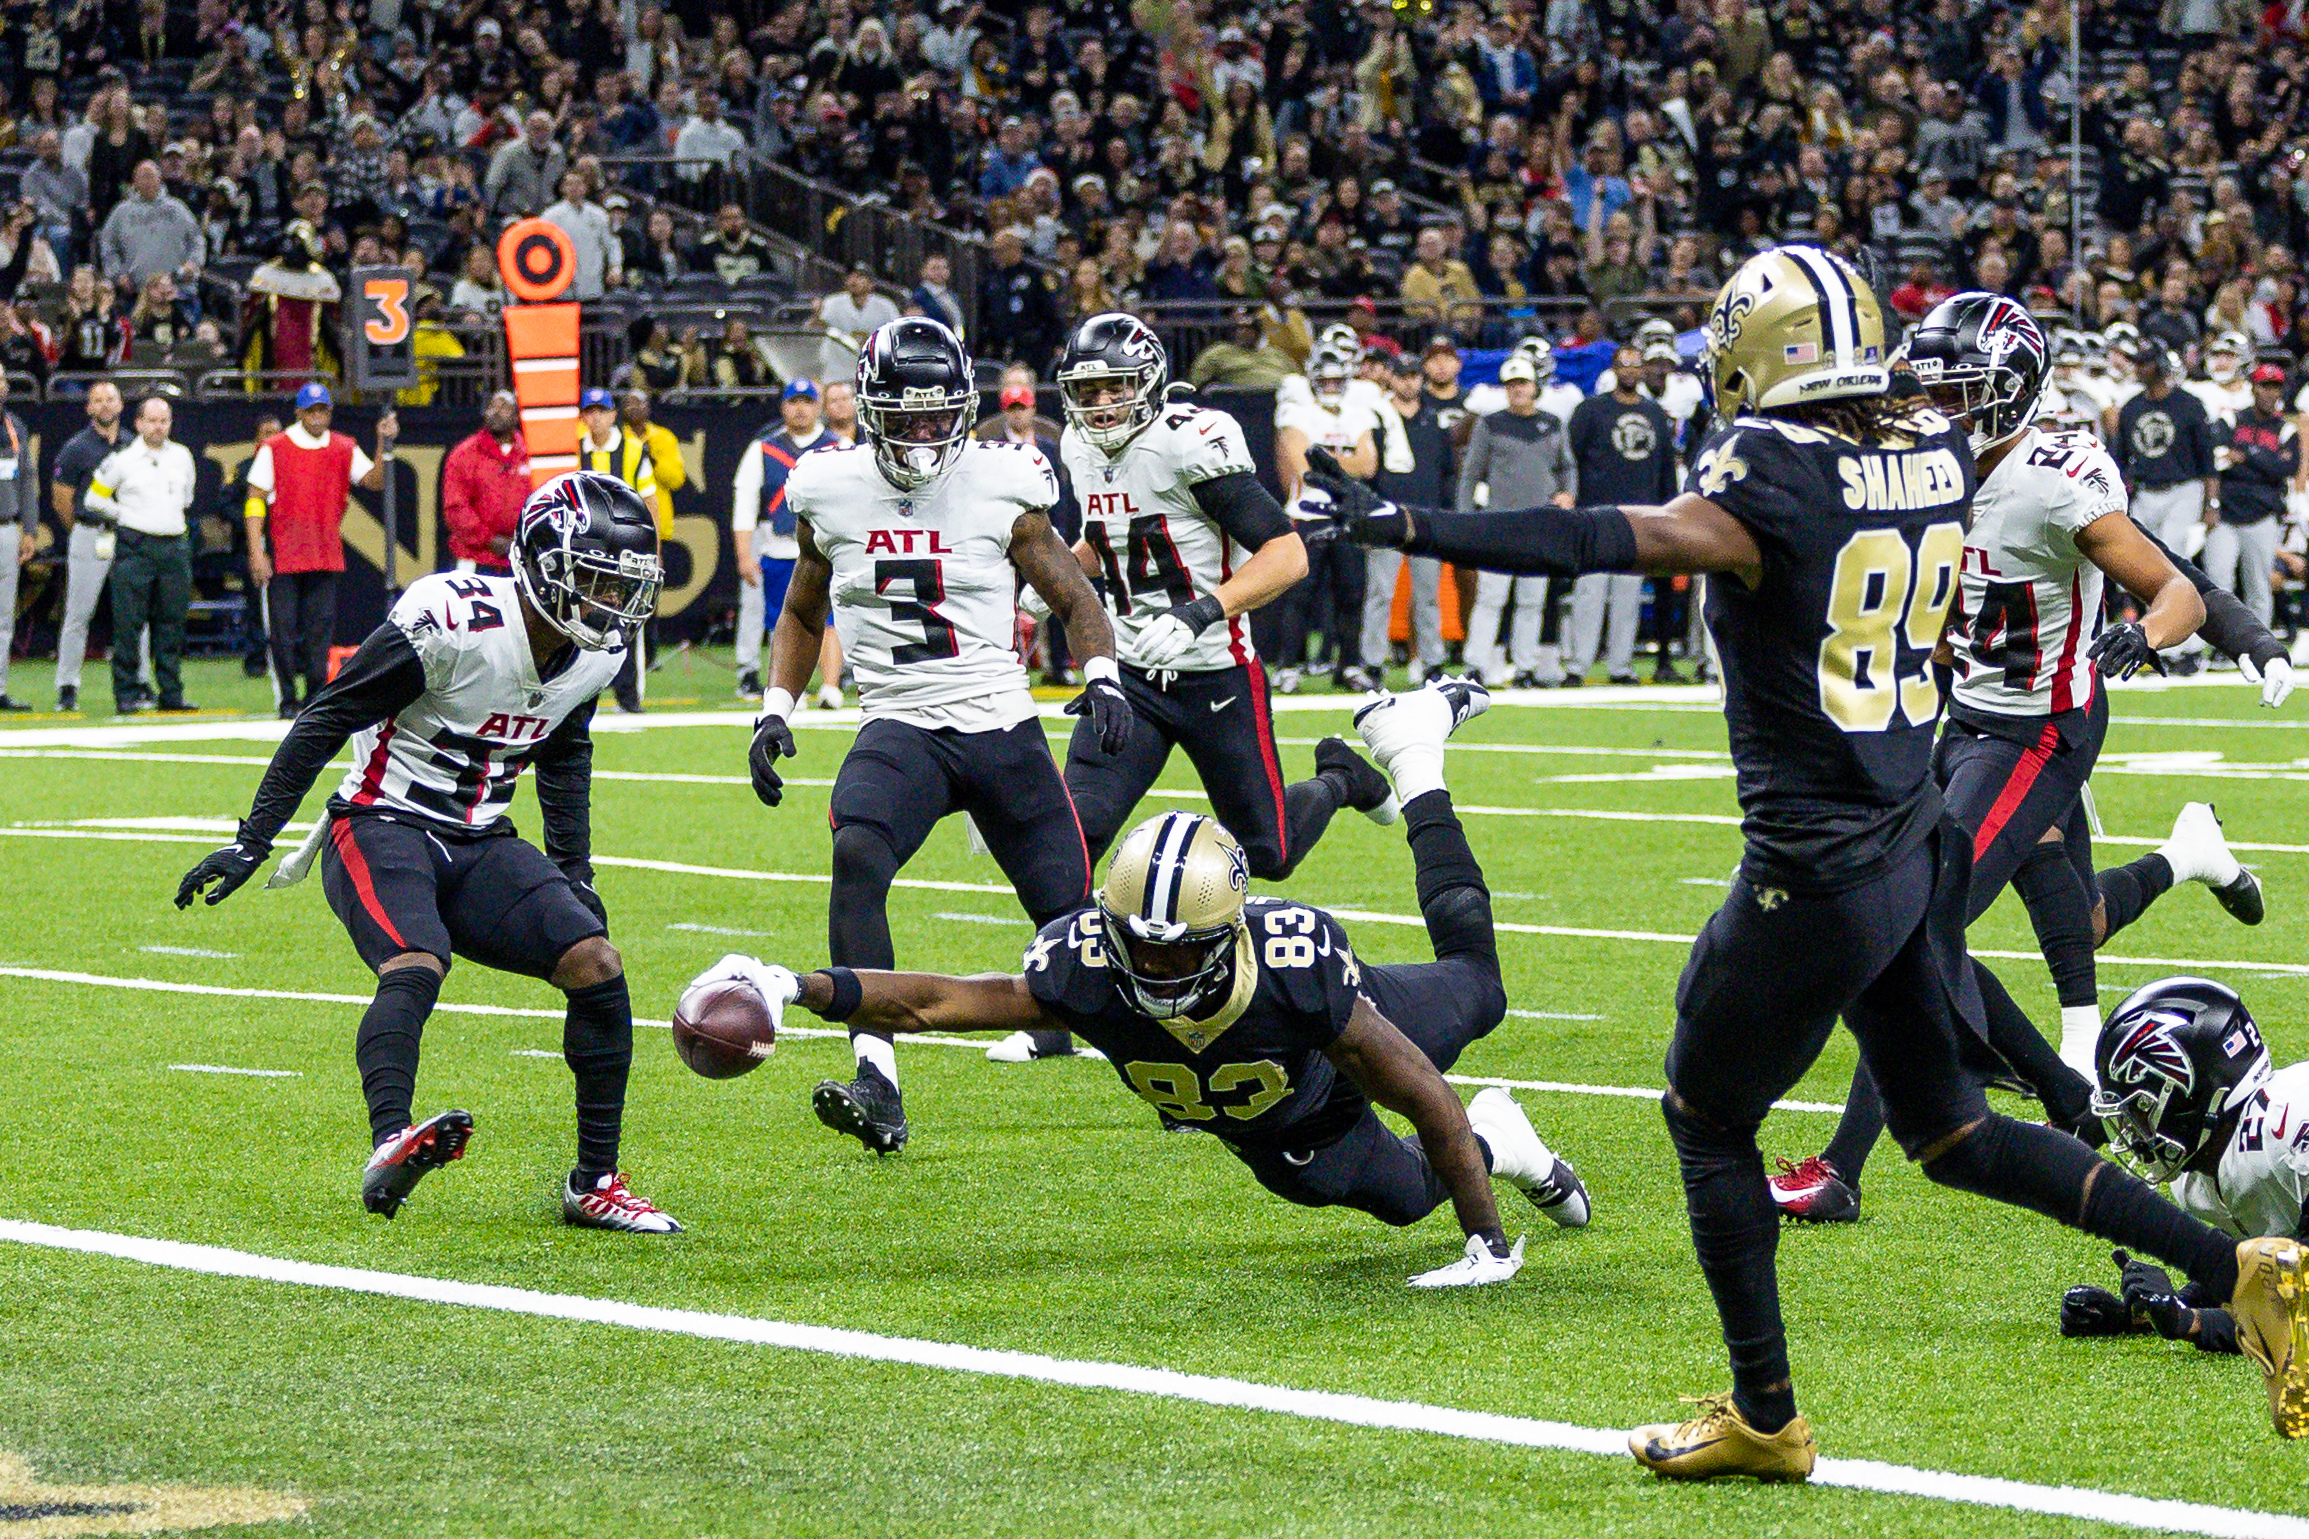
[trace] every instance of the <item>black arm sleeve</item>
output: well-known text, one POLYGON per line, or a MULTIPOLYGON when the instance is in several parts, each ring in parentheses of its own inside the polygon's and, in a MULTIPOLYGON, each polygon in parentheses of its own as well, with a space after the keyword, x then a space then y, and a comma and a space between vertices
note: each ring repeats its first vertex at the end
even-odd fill
POLYGON ((1413 536, 1403 548, 1411 554, 1431 556, 1483 570, 1512 574, 1568 576, 1594 572, 1636 572, 1636 543, 1632 523, 1618 506, 1595 506, 1566 509, 1545 505, 1531 509, 1459 513, 1422 509, 1411 510, 1413 536))
POLYGON ((1252 471, 1238 471, 1193 484, 1192 491, 1200 510, 1220 526, 1232 540, 1255 552, 1271 540, 1291 532, 1291 521, 1273 495, 1267 491, 1252 471))
POLYGON ((2207 614, 2197 633, 2211 646, 2229 658, 2249 657, 2257 667, 2265 667, 2270 660, 2288 655, 2284 644, 2234 595, 2218 585, 2203 570, 2165 544, 2157 534, 2136 522, 2136 526, 2174 565, 2199 593, 2207 614))
POLYGON ((589 729, 597 702, 589 699, 562 722, 541 747, 535 760, 537 793, 543 829, 543 847, 549 859, 575 878, 590 880, 590 781, 594 751, 589 729))
POLYGON ((389 622, 379 626, 297 717, 273 757, 260 784, 249 816, 240 826, 241 839, 270 846, 319 776, 354 733, 397 715, 424 694, 426 682, 422 663, 401 628, 389 622))

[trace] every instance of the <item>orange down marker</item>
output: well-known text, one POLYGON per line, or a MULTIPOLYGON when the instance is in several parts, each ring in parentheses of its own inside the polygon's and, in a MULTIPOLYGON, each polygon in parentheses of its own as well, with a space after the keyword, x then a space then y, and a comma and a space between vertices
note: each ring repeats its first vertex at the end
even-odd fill
POLYGON ((511 225, 498 242, 497 257, 504 286, 520 303, 507 306, 503 313, 512 378, 534 487, 577 467, 580 304, 555 302, 574 277, 575 251, 567 234, 542 218, 530 218, 511 225))

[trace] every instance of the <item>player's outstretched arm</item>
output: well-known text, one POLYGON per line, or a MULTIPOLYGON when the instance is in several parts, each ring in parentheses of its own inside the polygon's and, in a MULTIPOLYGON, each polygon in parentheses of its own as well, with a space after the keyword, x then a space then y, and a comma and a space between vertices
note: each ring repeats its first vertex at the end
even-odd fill
POLYGON ((320 775, 354 733, 399 714, 422 695, 426 686, 423 664, 401 627, 388 620, 369 636, 329 683, 313 696, 279 745, 262 779, 249 816, 241 821, 235 841, 205 858, 181 880, 175 904, 184 909, 205 892, 212 907, 245 883, 269 855, 273 842, 320 775))
POLYGON ((993 974, 959 977, 921 973, 825 969, 800 976, 797 1004, 826 1019, 869 1032, 1002 1031, 1062 1029, 1065 1023, 1048 1018, 1021 975, 993 974))
POLYGON ((815 543, 810 521, 797 517, 795 535, 798 553, 785 600, 772 635, 768 686, 749 752, 749 770, 753 790, 764 805, 774 807, 781 803, 783 781, 775 766, 778 758, 794 756, 797 748, 787 720, 817 664, 830 608, 831 566, 815 543))
POLYGON ((1666 574, 1733 573, 1752 586, 1760 578, 1763 555, 1749 529, 1718 504, 1689 492, 1660 507, 1555 507, 1462 513, 1393 505, 1335 469, 1325 450, 1310 453, 1309 482, 1328 492, 1349 536, 1359 543, 1396 548, 1486 570, 1526 575, 1571 576, 1594 572, 1666 574))
POLYGON ((1431 1167, 1450 1190, 1457 1217, 1467 1235, 1481 1237, 1494 1257, 1504 1261, 1510 1254, 1481 1150, 1460 1100, 1430 1060, 1365 998, 1357 997, 1346 1030, 1324 1051, 1335 1066, 1357 1084, 1373 1102, 1412 1121, 1431 1167))
POLYGON ((2216 584, 2202 569, 2172 550, 2154 533, 2135 523, 2134 528, 2197 590, 2206 613, 2198 632, 2212 648, 2237 661, 2245 678, 2262 686, 2261 705, 2274 709, 2293 691, 2294 678, 2286 646, 2233 594, 2216 584))
POLYGON ((2078 531, 2074 540, 2079 551, 2145 606, 2141 619, 2111 628, 2095 641, 2089 654, 2104 675, 2125 679, 2144 665, 2164 672, 2156 652, 2182 643, 2204 623, 2205 607, 2193 585, 2122 511, 2111 511, 2078 531))

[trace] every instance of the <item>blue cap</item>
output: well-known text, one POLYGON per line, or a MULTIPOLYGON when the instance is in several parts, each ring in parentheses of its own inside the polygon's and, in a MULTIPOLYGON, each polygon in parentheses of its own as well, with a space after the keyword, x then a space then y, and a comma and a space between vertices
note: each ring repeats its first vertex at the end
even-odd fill
POLYGON ((295 398, 295 410, 301 411, 315 407, 334 405, 331 393, 325 385, 317 382, 309 382, 300 387, 295 398))
POLYGON ((820 398, 819 386, 812 380, 805 377, 798 377, 789 381, 785 387, 782 400, 806 399, 815 401, 820 398))
POLYGON ((591 387, 581 393, 579 404, 581 410, 598 408, 615 410, 615 404, 610 391, 602 387, 591 387))

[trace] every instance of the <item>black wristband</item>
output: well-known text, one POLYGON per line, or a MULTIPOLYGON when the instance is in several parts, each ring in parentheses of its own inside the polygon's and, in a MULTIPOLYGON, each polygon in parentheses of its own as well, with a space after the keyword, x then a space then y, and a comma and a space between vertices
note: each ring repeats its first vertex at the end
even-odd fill
POLYGON ((258 833, 252 828, 251 819, 242 819, 236 830, 236 841, 250 848, 260 861, 271 852, 273 840, 258 833))
POLYGON ((818 1012, 823 1019, 837 1023, 845 1021, 856 1011, 862 999, 862 987, 854 971, 848 967, 834 966, 820 970, 829 978, 834 995, 826 1008, 818 1012))
POLYGON ((1206 594, 1185 604, 1173 606, 1169 613, 1198 636, 1211 626, 1225 620, 1224 604, 1216 594, 1206 594))

